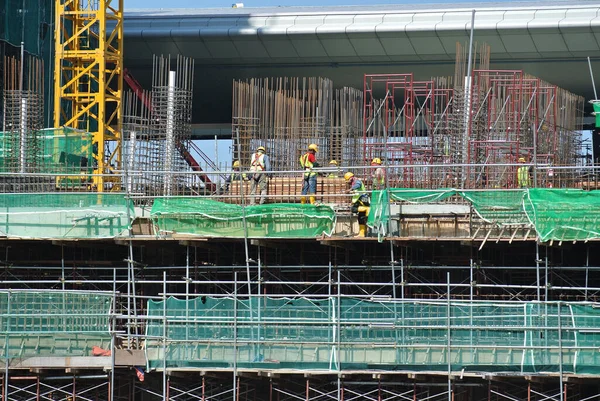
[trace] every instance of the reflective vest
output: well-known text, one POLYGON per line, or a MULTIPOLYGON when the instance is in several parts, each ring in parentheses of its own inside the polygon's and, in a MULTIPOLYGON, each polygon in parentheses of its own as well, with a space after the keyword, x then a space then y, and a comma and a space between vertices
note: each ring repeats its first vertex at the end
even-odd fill
POLYGON ((265 170, 264 157, 264 153, 254 153, 252 157, 250 171, 263 171, 265 170))
POLYGON ((380 167, 374 171, 374 172, 372 176, 373 184, 373 189, 377 190, 379 189, 383 189, 385 186, 385 174, 384 170, 380 167))
POLYGON ((314 168, 313 163, 309 161, 309 159, 310 153, 306 153, 300 157, 300 162, 301 166, 305 169, 304 177, 311 177, 316 175, 316 172, 312 172, 313 166, 314 168))
MULTIPOLYGON (((364 184, 363 185, 362 181, 358 180, 359 184, 360 182, 360 187, 357 189, 353 190, 353 195, 351 201, 352 205, 353 204, 359 200, 360 196, 364 194, 366 191, 364 184)), ((354 185, 354 184, 355 183, 351 184, 354 185)))
POLYGON ((518 186, 522 188, 525 187, 529 187, 530 185, 529 168, 528 166, 523 166, 518 168, 517 172, 517 176, 518 186))

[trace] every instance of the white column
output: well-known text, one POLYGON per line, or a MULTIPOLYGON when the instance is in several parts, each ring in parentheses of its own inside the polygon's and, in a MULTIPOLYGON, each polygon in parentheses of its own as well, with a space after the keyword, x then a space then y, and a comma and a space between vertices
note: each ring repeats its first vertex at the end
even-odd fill
POLYGON ((174 145, 174 130, 175 102, 175 92, 176 72, 170 70, 168 80, 167 114, 166 129, 166 151, 164 185, 164 194, 170 196, 171 192, 173 173, 174 145))

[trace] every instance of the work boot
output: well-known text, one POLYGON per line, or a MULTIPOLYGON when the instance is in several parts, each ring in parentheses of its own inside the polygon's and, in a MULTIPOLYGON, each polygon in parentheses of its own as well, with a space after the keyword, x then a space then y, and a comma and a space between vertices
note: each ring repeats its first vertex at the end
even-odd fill
POLYGON ((311 205, 315 204, 316 198, 315 196, 311 196, 309 197, 310 203, 311 205))
POLYGON ((301 204, 305 204, 306 202, 306 197, 301 197, 301 204))
POLYGON ((357 235, 357 237, 365 237, 366 235, 367 226, 363 224, 360 224, 359 227, 359 231, 357 235))

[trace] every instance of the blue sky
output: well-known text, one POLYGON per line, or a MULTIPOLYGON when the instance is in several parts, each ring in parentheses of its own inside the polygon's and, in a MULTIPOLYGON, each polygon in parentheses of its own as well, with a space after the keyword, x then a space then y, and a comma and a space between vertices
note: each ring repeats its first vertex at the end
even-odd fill
MULTIPOLYGON (((133 8, 205 8, 228 7, 237 2, 242 2, 247 7, 297 6, 352 5, 398 4, 440 3, 454 3, 457 1, 447 0, 209 0, 171 0, 167 2, 163 0, 125 0, 125 10, 133 8)), ((476 2, 488 2, 494 0, 479 0, 476 2)), ((469 2, 469 0, 460 0, 457 2, 469 2)), ((506 2, 511 0, 503 0, 506 2)))

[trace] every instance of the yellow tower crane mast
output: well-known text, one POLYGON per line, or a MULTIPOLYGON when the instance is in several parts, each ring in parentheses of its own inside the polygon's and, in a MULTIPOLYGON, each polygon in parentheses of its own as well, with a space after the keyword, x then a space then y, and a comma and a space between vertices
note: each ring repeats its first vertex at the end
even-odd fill
POLYGON ((55 58, 54 81, 54 126, 79 129, 92 133, 92 145, 94 149, 94 188, 98 191, 104 191, 105 183, 109 181, 106 175, 114 168, 121 168, 121 141, 122 107, 121 102, 123 90, 123 0, 55 0, 55 58))

